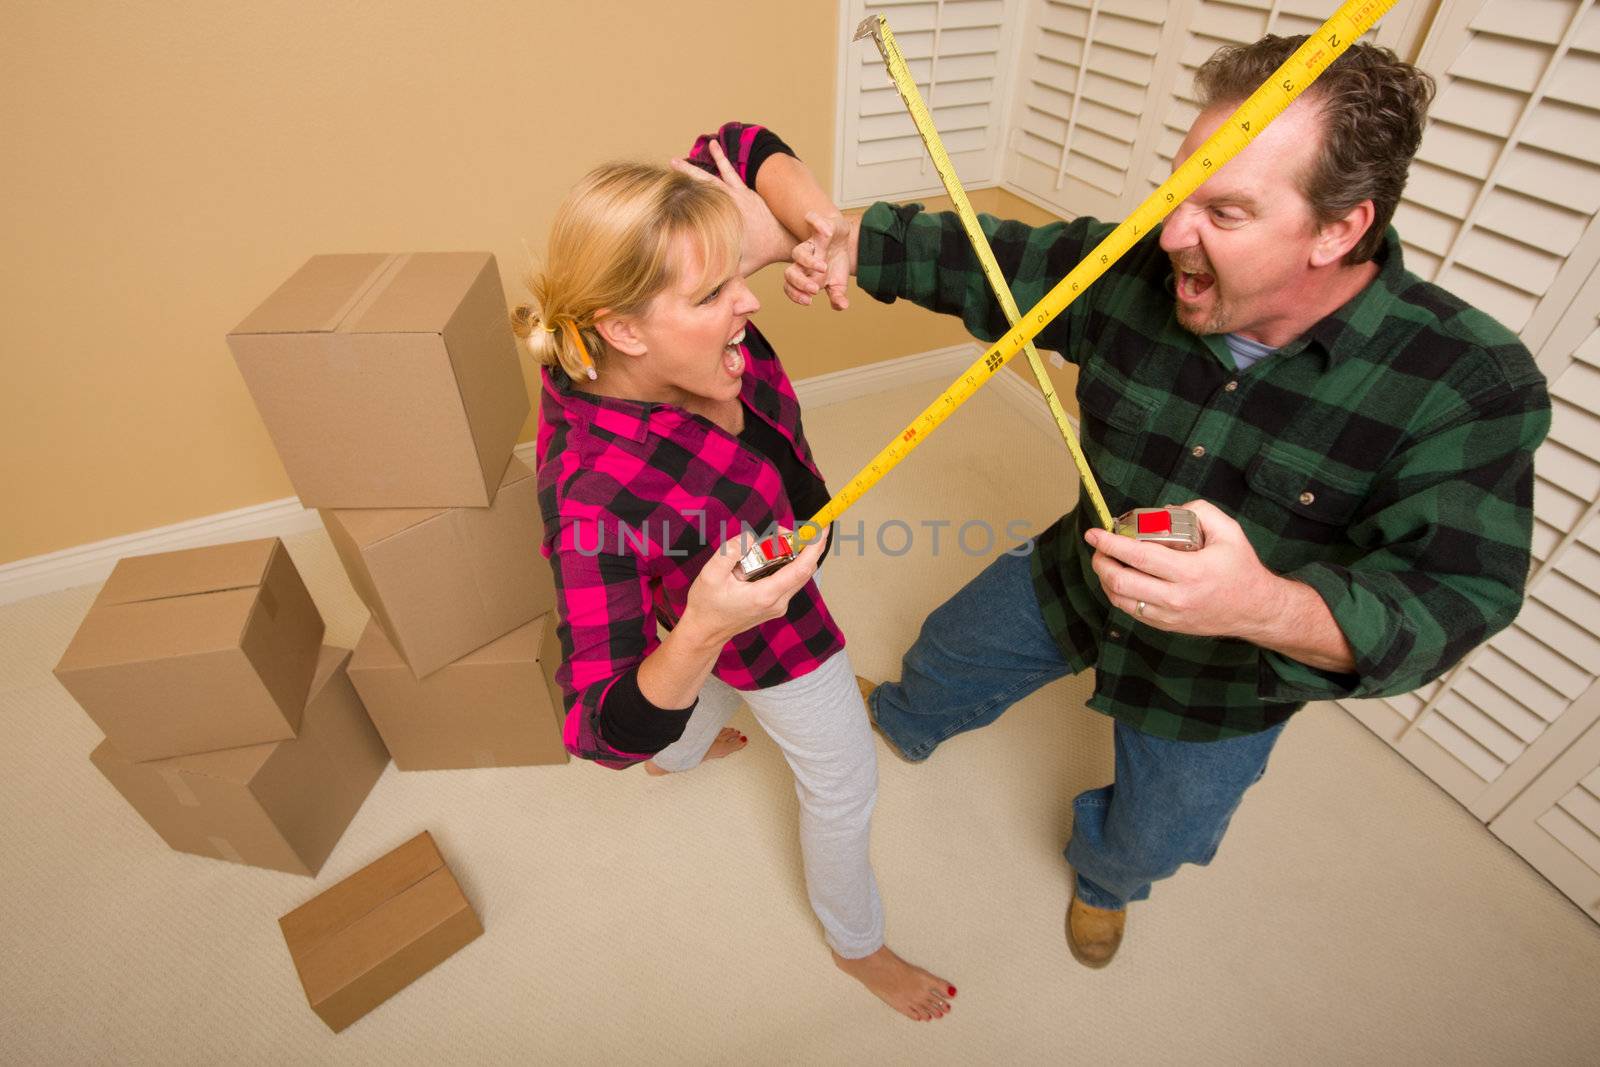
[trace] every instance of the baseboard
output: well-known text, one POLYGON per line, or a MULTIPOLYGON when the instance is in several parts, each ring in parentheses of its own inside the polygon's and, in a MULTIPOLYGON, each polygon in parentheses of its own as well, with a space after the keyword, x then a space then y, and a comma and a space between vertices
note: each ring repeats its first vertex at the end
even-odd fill
POLYGON ((981 354, 982 349, 971 341, 943 348, 798 380, 794 383, 797 396, 804 408, 816 408, 905 385, 929 380, 952 381, 981 354))
POLYGON ((104 581, 120 558, 200 546, 299 533, 319 527, 320 521, 315 511, 303 507, 295 496, 276 500, 28 558, 0 565, 0 605, 56 591, 104 581))
MULTIPOLYGON (((0 564, 0 605, 56 591, 104 581, 120 558, 191 547, 306 532, 321 525, 315 510, 303 507, 294 496, 2 564, 0 564)), ((983 351, 975 342, 962 344, 799 380, 794 385, 803 407, 815 408, 926 380, 949 383, 983 351)), ((1013 373, 1002 373, 990 386, 1049 434, 1056 434, 1054 424, 1038 390, 1013 373)), ((534 460, 534 443, 519 444, 513 454, 531 466, 534 460)))

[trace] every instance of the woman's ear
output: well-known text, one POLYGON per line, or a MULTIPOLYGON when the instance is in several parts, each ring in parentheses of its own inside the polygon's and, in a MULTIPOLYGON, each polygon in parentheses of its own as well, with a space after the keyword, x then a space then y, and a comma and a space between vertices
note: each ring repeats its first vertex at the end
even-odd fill
POLYGON ((637 356, 643 355, 647 350, 640 332, 638 320, 633 316, 612 313, 607 309, 602 309, 596 313, 594 328, 602 337, 610 349, 626 355, 637 356))

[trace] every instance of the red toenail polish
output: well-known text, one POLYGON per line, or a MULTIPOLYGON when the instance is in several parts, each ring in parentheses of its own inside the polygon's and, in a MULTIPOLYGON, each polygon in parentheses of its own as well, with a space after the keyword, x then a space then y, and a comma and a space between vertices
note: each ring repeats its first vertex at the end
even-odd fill
POLYGON ((957 992, 956 988, 952 985, 948 987, 948 996, 955 996, 957 992))

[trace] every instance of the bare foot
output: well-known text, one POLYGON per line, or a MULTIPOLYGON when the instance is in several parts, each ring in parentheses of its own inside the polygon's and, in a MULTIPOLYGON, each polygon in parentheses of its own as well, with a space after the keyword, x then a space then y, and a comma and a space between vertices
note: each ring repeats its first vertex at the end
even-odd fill
POLYGON ((955 996, 956 988, 945 980, 906 962, 884 945, 870 955, 856 959, 846 959, 833 952, 834 963, 845 973, 855 978, 892 1008, 917 1021, 941 1018, 950 1011, 949 999, 955 996))
MULTIPOLYGON (((702 759, 707 760, 724 757, 745 747, 748 741, 747 737, 734 728, 723 728, 702 759)), ((653 760, 643 763, 645 771, 651 776, 662 776, 673 772, 658 767, 653 760)))

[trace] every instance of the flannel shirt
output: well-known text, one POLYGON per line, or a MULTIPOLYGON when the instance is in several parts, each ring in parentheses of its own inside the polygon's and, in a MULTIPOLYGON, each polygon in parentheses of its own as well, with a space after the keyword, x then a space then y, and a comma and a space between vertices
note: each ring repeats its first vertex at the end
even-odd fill
MULTIPOLYGON (((1390 696, 1427 684, 1512 620, 1520 608, 1530 562, 1533 453, 1549 429, 1550 405, 1543 377, 1516 336, 1481 312, 1405 270, 1397 234, 1388 230, 1373 283, 1300 337, 1244 371, 1237 370, 1221 336, 1195 337, 1175 319, 1172 270, 1156 229, 1035 337, 1077 365, 1083 448, 1112 512, 1204 498, 1236 519, 1268 569, 1312 587, 1326 603, 1355 653, 1355 673, 1331 674, 1239 639, 1197 637, 1156 630, 1109 605, 1082 535, 1097 522, 1091 507, 1081 503, 1039 536, 1033 558, 1034 585, 1043 616, 1074 671, 1097 667, 1090 706, 1144 732, 1168 739, 1209 741, 1258 732, 1285 720, 1308 700, 1390 696)), ((919 207, 876 204, 863 217, 857 282, 882 302, 904 297, 935 311, 958 315, 975 336, 993 342, 1009 329, 954 214, 926 214, 919 207)), ((1020 307, 1031 307, 1114 227, 1088 218, 1034 228, 985 216, 980 220, 1020 307)))
MULTIPOLYGON (((602 397, 576 389, 561 368, 543 368, 536 456, 544 539, 541 550, 553 566, 563 662, 555 674, 565 700, 564 743, 573 755, 621 768, 655 754, 612 744, 604 734, 601 711, 608 691, 659 646, 658 623, 671 628, 684 613, 689 586, 720 543, 748 528, 760 534, 777 525, 795 529, 809 514, 796 518, 775 463, 705 418, 673 405, 602 397)), ((713 667, 713 675, 737 690, 764 689, 807 674, 844 647, 844 639, 813 581, 792 597, 785 616, 756 626, 728 641, 713 667)), ((740 390, 746 419, 762 419, 780 435, 807 469, 821 479, 804 434, 798 398, 773 348, 751 322, 740 346, 747 363, 740 390)), ((751 156, 759 128, 731 125, 718 132, 730 161, 751 184, 759 159, 751 156)), ((698 160, 708 160, 704 137, 694 147, 698 160)))

